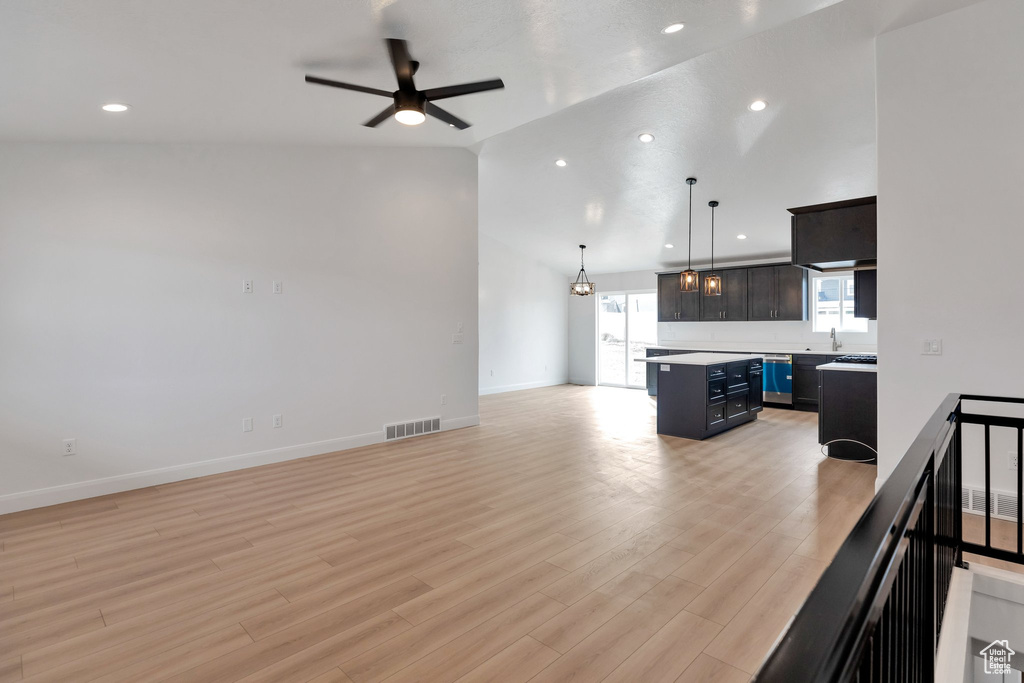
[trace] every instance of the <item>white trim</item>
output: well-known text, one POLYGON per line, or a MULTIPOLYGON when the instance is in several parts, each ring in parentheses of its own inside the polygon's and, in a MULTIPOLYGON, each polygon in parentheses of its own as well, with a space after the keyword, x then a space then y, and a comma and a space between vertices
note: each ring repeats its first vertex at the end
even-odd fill
POLYGON ((567 379, 555 379, 551 380, 546 380, 483 388, 479 388, 479 396, 488 395, 537 388, 562 385, 567 383, 567 379))
POLYGON ((965 680, 968 647, 964 646, 969 642, 968 630, 970 619, 971 603, 973 591, 973 572, 954 566, 948 592, 935 659, 935 683, 959 683, 965 680))
MULTIPOLYGON (((132 473, 0 496, 0 515, 184 480, 339 451, 382 443, 384 443, 384 429, 380 431, 297 445, 132 473)), ((479 414, 459 418, 441 419, 441 432, 480 425, 479 414)))

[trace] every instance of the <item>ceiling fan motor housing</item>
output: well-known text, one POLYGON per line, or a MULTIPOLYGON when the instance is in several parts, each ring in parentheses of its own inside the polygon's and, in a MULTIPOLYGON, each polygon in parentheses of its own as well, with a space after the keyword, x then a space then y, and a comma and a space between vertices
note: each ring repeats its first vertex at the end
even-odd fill
POLYGON ((410 91, 398 90, 394 92, 395 111, 408 110, 413 110, 421 113, 425 112, 426 104, 426 99, 422 92, 416 91, 410 91))

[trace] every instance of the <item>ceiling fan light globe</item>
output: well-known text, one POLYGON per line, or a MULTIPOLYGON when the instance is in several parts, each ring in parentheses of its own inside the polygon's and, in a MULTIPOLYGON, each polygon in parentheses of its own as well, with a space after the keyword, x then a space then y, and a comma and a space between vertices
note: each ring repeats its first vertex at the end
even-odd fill
POLYGON ((398 122, 408 126, 413 126, 422 124, 426 118, 425 114, 421 111, 409 108, 411 109, 400 109, 396 111, 394 117, 398 122))

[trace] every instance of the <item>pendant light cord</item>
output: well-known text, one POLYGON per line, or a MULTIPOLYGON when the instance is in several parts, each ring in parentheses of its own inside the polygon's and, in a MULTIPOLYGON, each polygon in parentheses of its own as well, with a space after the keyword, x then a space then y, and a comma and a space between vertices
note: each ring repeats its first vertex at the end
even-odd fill
POLYGON ((714 268, 714 221, 715 207, 713 204, 712 208, 711 227, 711 270, 713 274, 714 268))
POLYGON ((689 217, 688 240, 688 271, 692 270, 691 255, 692 257, 692 191, 693 183, 689 183, 689 217))
POLYGON ((582 277, 584 284, 589 283, 589 279, 585 271, 584 262, 584 252, 585 246, 581 245, 581 269, 577 276, 575 284, 579 284, 582 277))

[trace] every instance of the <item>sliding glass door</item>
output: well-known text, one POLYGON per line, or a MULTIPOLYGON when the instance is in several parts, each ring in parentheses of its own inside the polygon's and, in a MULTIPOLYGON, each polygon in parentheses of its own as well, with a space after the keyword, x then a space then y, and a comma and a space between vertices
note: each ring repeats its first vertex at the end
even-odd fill
POLYGON ((657 341, 657 292, 598 294, 598 383, 604 385, 641 388, 646 386, 646 366, 633 360, 645 356, 645 347, 655 345, 657 341))

